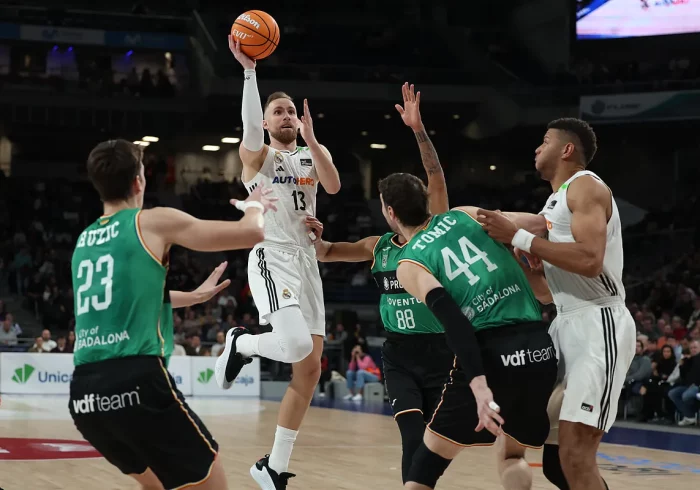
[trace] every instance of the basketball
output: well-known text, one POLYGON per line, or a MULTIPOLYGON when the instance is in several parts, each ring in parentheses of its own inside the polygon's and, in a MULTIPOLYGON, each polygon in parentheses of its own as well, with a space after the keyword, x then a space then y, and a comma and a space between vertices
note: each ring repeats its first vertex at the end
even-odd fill
POLYGON ((277 23, 273 17, 265 12, 257 10, 250 10, 239 16, 234 23, 231 29, 231 36, 240 42, 242 52, 246 54, 250 59, 257 60, 264 59, 273 53, 277 47, 280 39, 280 31, 277 23))

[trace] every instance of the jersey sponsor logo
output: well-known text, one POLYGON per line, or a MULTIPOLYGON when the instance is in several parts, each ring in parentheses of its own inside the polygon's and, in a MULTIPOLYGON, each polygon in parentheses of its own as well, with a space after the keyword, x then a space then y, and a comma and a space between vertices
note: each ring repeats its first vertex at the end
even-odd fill
POLYGON ((252 185, 248 188, 249 193, 251 193, 255 190, 258 185, 258 183, 256 183, 252 185))
POLYGON ((400 307, 405 306, 412 306, 422 304, 422 302, 414 297, 411 296, 406 298, 397 298, 387 297, 387 305, 390 306, 400 307))
POLYGON ((107 412, 114 411, 133 406, 140 405, 140 397, 138 391, 135 390, 109 396, 103 396, 93 393, 85 395, 82 399, 72 400, 73 409, 76 414, 85 414, 97 412, 107 412))
POLYGON ((546 220, 547 229, 550 230, 552 230, 553 226, 552 222, 548 220, 546 220))
POLYGON ((535 363, 545 362, 555 357, 555 353, 553 345, 542 349, 529 350, 531 349, 517 351, 512 354, 502 355, 500 356, 503 364, 506 367, 512 366, 515 367, 524 366, 528 363, 532 364, 535 363))
POLYGON ((432 229, 424 231, 421 233, 418 239, 412 246, 412 250, 426 250, 426 244, 432 243, 437 239, 447 234, 457 222, 453 217, 446 215, 439 222, 434 225, 432 229))
POLYGON ((74 353, 84 348, 89 348, 99 346, 113 345, 130 339, 128 332, 126 330, 119 332, 106 334, 99 334, 99 325, 89 330, 86 329, 75 332, 78 337, 75 344, 74 353))
POLYGON ((382 258, 381 263, 383 268, 385 268, 387 266, 388 258, 388 254, 391 247, 386 247, 382 249, 382 258))
POLYGON ((522 291, 519 285, 516 283, 503 288, 499 291, 494 291, 490 286, 484 294, 479 294, 472 300, 472 304, 478 313, 482 313, 503 299, 522 291))
POLYGON ((306 177, 299 177, 299 178, 292 176, 275 176, 272 180, 272 184, 290 184, 300 186, 315 186, 315 179, 306 177))
POLYGON ((374 274, 375 281, 380 289, 381 294, 400 294, 407 293, 396 277, 396 271, 381 271, 374 274))
POLYGON ((557 200, 553 200, 547 205, 547 209, 553 209, 557 203, 557 200))
POLYGON ((584 403, 582 403, 581 408, 582 410, 587 412, 592 413, 594 408, 592 405, 584 403))
POLYGON ((468 307, 463 308, 462 312, 469 321, 473 319, 475 315, 475 311, 474 310, 471 306, 466 306, 468 307))
POLYGON ((310 167, 312 166, 312 159, 308 158, 301 158, 300 161, 301 166, 305 166, 310 167))
POLYGON ((280 165, 276 168, 276 172, 284 172, 284 167, 280 165))
POLYGON ((107 243, 118 236, 120 231, 116 230, 120 223, 117 221, 108 226, 91 230, 85 230, 80 236, 76 248, 81 248, 87 246, 89 247, 94 246, 99 246, 107 243))

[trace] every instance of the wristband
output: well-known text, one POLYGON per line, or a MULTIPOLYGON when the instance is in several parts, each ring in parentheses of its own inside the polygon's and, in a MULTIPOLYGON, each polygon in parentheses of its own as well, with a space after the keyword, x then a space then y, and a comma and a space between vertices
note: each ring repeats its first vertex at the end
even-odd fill
POLYGON ((255 201, 247 201, 249 202, 241 201, 237 201, 235 205, 236 208, 244 212, 248 209, 251 208, 256 208, 260 210, 261 212, 264 211, 264 207, 261 202, 255 201))
POLYGON ((248 80, 250 76, 255 76, 256 72, 255 69, 244 69, 244 76, 246 80, 248 80))
POLYGON ((523 251, 530 253, 531 245, 535 237, 535 235, 523 229, 519 229, 515 234, 511 242, 512 245, 523 251))

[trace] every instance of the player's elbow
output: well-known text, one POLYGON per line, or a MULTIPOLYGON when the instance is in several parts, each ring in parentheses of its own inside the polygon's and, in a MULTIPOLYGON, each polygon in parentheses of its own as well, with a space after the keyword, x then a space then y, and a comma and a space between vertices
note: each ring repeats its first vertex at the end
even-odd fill
POLYGON ((602 255, 599 257, 594 255, 585 259, 583 263, 583 270, 581 274, 589 278, 593 278, 597 277, 601 275, 603 270, 603 257, 602 255))
POLYGON ((327 193, 332 195, 336 194, 340 191, 341 187, 341 184, 339 180, 333 180, 332 182, 324 183, 323 185, 324 189, 327 193))

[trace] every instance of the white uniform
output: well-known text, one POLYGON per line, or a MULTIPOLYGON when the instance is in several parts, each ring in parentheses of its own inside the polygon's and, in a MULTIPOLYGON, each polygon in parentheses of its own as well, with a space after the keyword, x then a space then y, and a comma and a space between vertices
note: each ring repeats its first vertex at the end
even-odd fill
MULTIPOLYGON (((550 333, 558 353, 560 372, 565 388, 559 419, 589 425, 607 432, 615 421, 620 395, 628 369, 635 353, 636 326, 625 304, 625 291, 622 281, 623 259, 622 231, 619 213, 614 199, 612 199, 612 214, 607 225, 606 247, 602 272, 597 278, 589 278, 563 270, 544 261, 545 275, 557 309, 557 315, 550 328, 550 333)), ((568 180, 549 198, 541 213, 546 217, 550 242, 575 242, 571 229, 572 214, 567 203, 567 188, 577 178, 587 175, 603 181, 590 171, 579 171, 568 180)))
POLYGON ((265 214, 265 240, 254 247, 249 256, 248 270, 249 282, 254 301, 259 312, 261 324, 269 323, 270 314, 279 309, 292 305, 299 305, 312 335, 325 335, 325 311, 322 286, 315 250, 305 226, 305 216, 315 216, 318 177, 309 149, 305 147, 299 147, 294 151, 277 150, 270 147, 260 170, 252 180, 243 183, 250 194, 259 183, 272 189, 275 197, 279 198, 276 211, 265 214))

